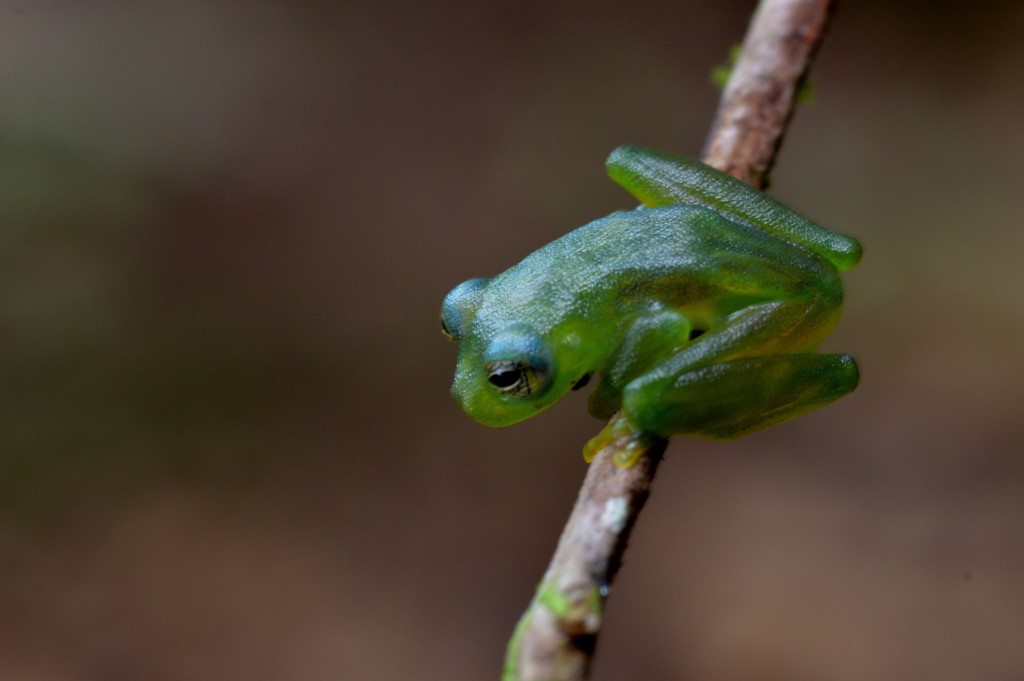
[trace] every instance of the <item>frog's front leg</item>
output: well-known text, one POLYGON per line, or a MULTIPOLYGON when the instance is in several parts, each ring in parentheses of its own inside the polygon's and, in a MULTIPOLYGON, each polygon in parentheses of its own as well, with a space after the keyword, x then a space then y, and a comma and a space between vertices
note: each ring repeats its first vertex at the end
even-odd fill
POLYGON ((669 309, 653 309, 633 316, 625 323, 629 325, 622 332, 622 339, 609 358, 603 372, 602 380, 589 397, 588 412, 597 419, 608 419, 621 405, 623 389, 632 379, 649 371, 651 367, 678 353, 689 344, 692 324, 681 312, 669 309))
MULTIPOLYGON (((623 390, 633 377, 643 374, 679 352, 690 343, 692 324, 680 311, 658 308, 633 317, 623 335, 623 339, 609 360, 600 384, 590 395, 589 412, 597 418, 607 419, 615 413, 621 404, 623 390)), ((589 464, 601 449, 613 446, 616 450, 616 463, 625 467, 633 464, 644 450, 658 438, 636 430, 624 416, 614 418, 595 438, 588 442, 583 451, 584 458, 589 464)))

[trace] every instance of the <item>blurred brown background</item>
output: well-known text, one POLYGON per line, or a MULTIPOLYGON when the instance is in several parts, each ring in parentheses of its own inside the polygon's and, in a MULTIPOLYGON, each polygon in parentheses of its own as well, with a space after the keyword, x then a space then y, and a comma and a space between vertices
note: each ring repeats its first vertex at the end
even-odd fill
MULTIPOLYGON (((602 174, 605 154, 622 142, 698 155, 717 101, 708 75, 742 36, 753 2, 476 3, 456 0, 362 3, 189 0, 177 3, 28 1, 0 6, 0 678, 19 681, 497 679, 506 641, 544 568, 584 473, 579 448, 597 430, 580 395, 515 428, 491 431, 468 420, 447 397, 455 353, 439 334, 437 314, 442 295, 465 278, 496 273, 571 228, 632 202, 602 174)), ((728 444, 674 441, 609 603, 594 679, 1000 681, 1024 678, 1023 215, 1024 4, 1013 2, 844 2, 814 71, 816 103, 799 109, 774 174, 773 195, 866 244, 864 265, 847 275, 847 312, 826 348, 858 355, 864 380, 855 395, 799 421, 728 444)))

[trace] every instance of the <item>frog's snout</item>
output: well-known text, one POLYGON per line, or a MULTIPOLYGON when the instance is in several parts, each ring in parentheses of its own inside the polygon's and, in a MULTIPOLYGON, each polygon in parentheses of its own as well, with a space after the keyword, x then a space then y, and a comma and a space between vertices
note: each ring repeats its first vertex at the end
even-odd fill
POLYGON ((475 387, 456 378, 451 389, 451 395, 467 415, 477 422, 490 427, 501 427, 511 425, 523 420, 536 413, 535 409, 523 410, 523 406, 510 404, 491 392, 490 386, 486 385, 475 387))

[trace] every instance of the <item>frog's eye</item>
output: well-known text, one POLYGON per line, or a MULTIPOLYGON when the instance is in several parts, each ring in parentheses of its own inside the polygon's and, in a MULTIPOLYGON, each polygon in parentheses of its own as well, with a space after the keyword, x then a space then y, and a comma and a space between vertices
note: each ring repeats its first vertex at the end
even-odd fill
POLYGON ((543 384, 546 377, 545 373, 521 362, 506 360, 499 360, 486 363, 487 381, 502 392, 508 395, 519 397, 525 397, 538 391, 543 384))
POLYGON ((442 314, 440 321, 442 334, 450 341, 455 342, 455 338, 454 335, 449 328, 442 314))
POLYGON ((482 297, 486 286, 490 279, 484 278, 479 278, 464 282, 451 291, 445 298, 441 308, 441 323, 442 333, 450 340, 457 343, 465 335, 482 297))

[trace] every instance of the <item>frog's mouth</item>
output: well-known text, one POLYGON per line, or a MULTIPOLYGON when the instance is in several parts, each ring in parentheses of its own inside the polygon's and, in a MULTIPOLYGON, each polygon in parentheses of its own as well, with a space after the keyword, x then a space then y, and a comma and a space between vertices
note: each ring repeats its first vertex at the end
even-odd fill
POLYGON ((486 389, 465 390, 460 386, 460 382, 456 381, 452 386, 451 395, 467 415, 481 424, 493 427, 499 427, 513 424, 522 419, 509 419, 508 414, 504 413, 500 400, 487 395, 487 386, 481 386, 486 389))

